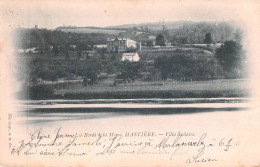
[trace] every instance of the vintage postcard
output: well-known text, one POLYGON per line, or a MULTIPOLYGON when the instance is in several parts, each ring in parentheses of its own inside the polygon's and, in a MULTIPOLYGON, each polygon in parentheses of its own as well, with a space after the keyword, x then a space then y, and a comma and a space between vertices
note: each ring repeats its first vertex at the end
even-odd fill
POLYGON ((259 112, 260 82, 260 50, 260 2, 252 0, 241 1, 229 0, 200 0, 196 1, 186 0, 155 0, 147 1, 143 0, 123 1, 92 0, 62 1, 2 0, 0 4, 0 102, 0 166, 6 167, 23 166, 29 167, 78 166, 130 166, 175 166, 206 166, 226 167, 249 166, 260 166, 260 116, 259 112))

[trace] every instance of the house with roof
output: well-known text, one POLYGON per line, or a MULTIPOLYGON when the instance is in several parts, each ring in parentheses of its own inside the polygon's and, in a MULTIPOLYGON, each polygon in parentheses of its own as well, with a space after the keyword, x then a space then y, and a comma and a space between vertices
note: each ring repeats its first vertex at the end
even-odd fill
POLYGON ((137 52, 132 52, 134 53, 124 53, 122 56, 121 62, 122 61, 138 62, 140 59, 140 58, 137 52))
POLYGON ((126 38, 119 38, 115 37, 117 38, 108 38, 107 41, 107 50, 110 51, 125 51, 129 48, 136 48, 137 46, 136 44, 137 42, 133 40, 126 38))

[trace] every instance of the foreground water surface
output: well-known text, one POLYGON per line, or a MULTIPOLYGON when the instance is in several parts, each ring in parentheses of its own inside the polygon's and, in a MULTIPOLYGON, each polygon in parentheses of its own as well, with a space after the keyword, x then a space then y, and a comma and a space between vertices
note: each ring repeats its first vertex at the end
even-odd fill
POLYGON ((36 100, 20 101, 16 103, 19 108, 20 123, 31 124, 38 124, 59 123, 67 121, 71 121, 116 118, 120 117, 143 116, 165 115, 184 114, 192 114, 210 112, 228 112, 246 110, 249 106, 248 104, 251 99, 245 98, 188 98, 184 99, 104 99, 82 100, 36 100))

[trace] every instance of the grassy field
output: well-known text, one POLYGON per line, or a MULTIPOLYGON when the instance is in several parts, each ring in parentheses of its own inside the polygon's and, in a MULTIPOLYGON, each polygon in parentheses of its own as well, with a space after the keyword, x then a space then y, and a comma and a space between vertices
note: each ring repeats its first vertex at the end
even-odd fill
POLYGON ((77 83, 69 85, 60 89, 55 89, 55 95, 60 98, 84 99, 93 98, 116 98, 120 99, 125 98, 184 98, 188 97, 192 98, 207 97, 244 97, 248 96, 248 92, 246 88, 247 80, 237 79, 231 79, 227 80, 223 80, 201 81, 183 82, 165 81, 166 82, 160 81, 149 82, 141 81, 137 81, 133 83, 121 84, 116 86, 112 86, 113 80, 105 80, 93 86, 83 86, 83 83, 77 83))

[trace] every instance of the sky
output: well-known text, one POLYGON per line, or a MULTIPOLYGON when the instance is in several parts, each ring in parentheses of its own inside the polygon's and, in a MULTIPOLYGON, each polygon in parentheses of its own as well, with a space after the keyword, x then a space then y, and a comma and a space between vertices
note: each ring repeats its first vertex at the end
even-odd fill
POLYGON ((52 29, 62 25, 83 26, 94 26, 103 27, 116 25, 131 24, 154 22, 164 21, 167 22, 184 20, 195 21, 217 21, 238 20, 242 18, 244 12, 248 12, 247 10, 243 11, 243 9, 247 9, 247 6, 250 6, 250 9, 254 9, 251 3, 240 1, 227 0, 223 1, 221 0, 217 1, 213 0, 200 0, 196 1, 186 0, 152 0, 148 1, 140 0, 125 0, 121 1, 117 0, 91 0, 63 1, 57 0, 51 1, 47 0, 41 1, 35 1, 23 0, 19 1, 13 0, 9 1, 5 0, 0 3, 1 7, 1 18, 5 20, 9 27, 33 27, 37 24, 39 28, 47 28, 52 29))

